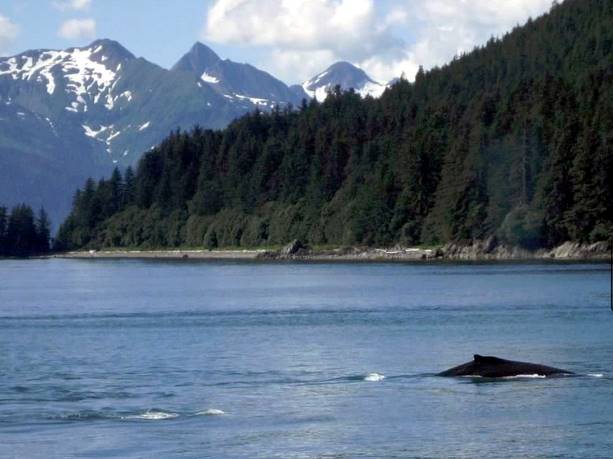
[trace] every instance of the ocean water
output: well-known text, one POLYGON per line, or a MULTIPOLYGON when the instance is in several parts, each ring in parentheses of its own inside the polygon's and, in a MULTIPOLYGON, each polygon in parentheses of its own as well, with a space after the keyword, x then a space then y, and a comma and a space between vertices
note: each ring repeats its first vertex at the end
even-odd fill
POLYGON ((437 457, 611 457, 613 447, 613 314, 609 308, 609 277, 607 264, 325 264, 110 260, 0 260, 0 458, 376 458, 437 457), (491 380, 436 377, 435 373, 471 359, 474 353, 545 363, 578 372, 576 378, 491 380))

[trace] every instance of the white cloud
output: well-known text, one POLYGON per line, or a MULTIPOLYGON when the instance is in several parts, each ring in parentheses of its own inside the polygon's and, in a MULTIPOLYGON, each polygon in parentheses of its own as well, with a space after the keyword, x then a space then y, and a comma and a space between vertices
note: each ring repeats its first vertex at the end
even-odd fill
POLYGON ((376 29, 373 0, 218 0, 209 11, 204 38, 218 42, 243 44, 247 42, 256 45, 271 45, 288 49, 306 50, 325 49, 355 53, 360 53, 369 39, 379 40, 381 36, 376 29), (358 35, 366 31, 367 35, 358 40, 358 35))
POLYGON ((52 2, 53 6, 57 9, 61 11, 80 11, 88 9, 91 6, 92 0, 57 0, 52 2))
POLYGON ((301 82, 321 72, 332 63, 339 60, 337 55, 333 52, 329 50, 299 51, 276 49, 272 49, 270 53, 268 60, 262 64, 273 73, 276 77, 284 78, 292 84, 301 82))
POLYGON ((96 34, 96 21, 90 18, 83 19, 70 19, 63 22, 58 32, 59 36, 66 39, 94 38, 96 34))
POLYGON ((204 40, 225 44, 264 47, 269 50, 269 61, 257 63, 287 81, 296 82, 310 77, 338 60, 348 60, 362 67, 376 80, 387 81, 403 72, 411 79, 421 64, 426 68, 446 63, 457 54, 470 51, 473 47, 484 43, 492 36, 498 36, 519 24, 548 10, 552 0, 400 0, 383 2, 379 0, 216 0, 209 10, 202 36, 204 40))
POLYGON ((19 27, 8 18, 0 14, 0 55, 5 52, 8 47, 17 36, 19 32, 19 27))
MULTIPOLYGON (((221 43, 272 47, 272 56, 279 62, 275 67, 288 69, 291 62, 300 64, 301 69, 314 69, 323 70, 322 65, 327 65, 340 56, 345 59, 357 62, 369 57, 382 48, 398 48, 403 44, 389 32, 388 26, 378 21, 374 0, 217 0, 210 9, 202 38, 206 40, 221 43)), ((304 72, 293 78, 305 76, 304 72)), ((295 75, 296 67, 292 67, 295 75)))

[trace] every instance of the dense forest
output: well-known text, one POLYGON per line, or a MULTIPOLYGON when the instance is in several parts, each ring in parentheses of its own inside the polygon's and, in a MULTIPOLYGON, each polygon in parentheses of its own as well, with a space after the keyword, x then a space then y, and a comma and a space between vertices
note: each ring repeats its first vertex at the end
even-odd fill
POLYGON ((495 237, 499 241, 528 248, 550 247, 568 240, 589 242, 606 239, 612 235, 613 131, 613 0, 570 0, 554 5, 549 13, 437 69, 418 72, 414 83, 402 79, 377 100, 335 90, 323 103, 305 101, 300 108, 246 115, 221 132, 195 128, 190 132, 175 132, 140 160, 137 170, 117 171, 107 180, 89 181, 74 196, 73 210, 58 232, 58 249, 109 247, 214 247, 278 245, 296 238, 314 245, 357 245, 430 244, 495 237))
POLYGON ((49 252, 50 248, 50 222, 44 209, 40 210, 37 217, 29 206, 23 204, 12 208, 10 212, 4 207, 0 207, 0 257, 24 257, 32 255, 41 255, 49 252))

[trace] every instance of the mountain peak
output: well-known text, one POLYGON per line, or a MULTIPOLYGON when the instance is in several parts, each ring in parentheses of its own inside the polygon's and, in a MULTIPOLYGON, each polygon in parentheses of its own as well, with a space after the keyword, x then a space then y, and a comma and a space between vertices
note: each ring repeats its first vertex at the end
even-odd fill
POLYGON ((339 61, 334 63, 328 67, 327 71, 349 71, 365 73, 365 72, 358 67, 351 63, 346 61, 339 61))
POLYGON ((385 86, 375 81, 368 76, 365 71, 346 61, 340 61, 333 64, 324 71, 311 79, 303 83, 302 87, 308 95, 321 101, 325 99, 329 91, 336 86, 340 86, 342 90, 354 90, 363 96, 370 95, 377 97, 381 95, 385 88, 385 86))
POLYGON ((133 59, 136 57, 122 45, 118 42, 114 40, 103 38, 105 39, 98 39, 94 41, 87 46, 81 49, 91 49, 94 54, 103 53, 106 55, 109 55, 115 59, 124 60, 133 59))
POLYGON ((227 100, 244 107, 257 107, 270 109, 277 105, 281 105, 298 103, 300 99, 286 85, 269 74, 249 64, 234 62, 228 59, 222 59, 206 45, 196 42, 188 52, 172 67, 171 71, 177 71, 191 74, 196 77, 199 85, 204 85, 221 95, 227 100))
POLYGON ((194 73, 199 75, 203 73, 206 68, 219 62, 221 59, 212 49, 200 42, 196 42, 190 49, 172 68, 172 70, 186 71, 194 73))

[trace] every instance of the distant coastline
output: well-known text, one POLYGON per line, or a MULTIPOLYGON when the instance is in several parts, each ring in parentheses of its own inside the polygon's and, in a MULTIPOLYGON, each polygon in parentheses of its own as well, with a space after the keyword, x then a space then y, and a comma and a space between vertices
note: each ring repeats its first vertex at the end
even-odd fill
POLYGON ((51 255, 55 258, 80 259, 170 259, 260 261, 324 261, 378 262, 387 261, 405 262, 428 261, 519 261, 542 260, 565 261, 605 261, 610 259, 610 249, 607 241, 590 244, 567 242, 553 249, 541 249, 532 251, 516 247, 496 246, 487 241, 479 241, 471 243, 453 243, 433 248, 407 247, 378 248, 358 247, 343 247, 328 249, 312 249, 304 246, 297 240, 279 250, 255 249, 235 250, 178 249, 168 250, 119 250, 115 249, 101 250, 75 251, 51 255))

